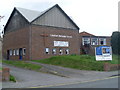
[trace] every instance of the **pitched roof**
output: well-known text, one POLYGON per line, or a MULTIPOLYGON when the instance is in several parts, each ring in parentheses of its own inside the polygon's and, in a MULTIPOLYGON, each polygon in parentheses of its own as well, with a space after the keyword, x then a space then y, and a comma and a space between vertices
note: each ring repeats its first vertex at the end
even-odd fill
POLYGON ((24 18, 28 20, 28 22, 32 22, 43 15, 47 12, 51 10, 51 9, 55 7, 59 8, 66 17, 75 25, 75 28, 76 26, 79 31, 79 28, 71 18, 60 8, 58 4, 54 5, 53 7, 49 8, 46 10, 41 12, 33 10, 30 10, 22 8, 15 7, 16 10, 23 15, 24 18))
POLYGON ((23 8, 15 7, 26 19, 30 22, 34 20, 36 17, 40 16, 41 12, 32 10, 25 9, 23 8))
POLYGON ((34 10, 27 9, 18 7, 15 7, 24 17, 25 18, 30 22, 31 22, 36 19, 36 18, 40 16, 49 10, 49 9, 42 11, 42 12, 34 10))
POLYGON ((96 36, 87 32, 84 31, 78 34, 81 36, 96 36))
POLYGON ((41 12, 33 10, 26 9, 17 7, 15 7, 7 22, 5 26, 6 29, 6 27, 8 24, 8 23, 10 20, 16 9, 29 23, 31 23, 42 16, 43 15, 52 9, 52 8, 57 7, 69 20, 77 29, 78 31, 79 29, 79 28, 73 20, 62 10, 58 4, 57 4, 53 6, 44 11, 41 12))

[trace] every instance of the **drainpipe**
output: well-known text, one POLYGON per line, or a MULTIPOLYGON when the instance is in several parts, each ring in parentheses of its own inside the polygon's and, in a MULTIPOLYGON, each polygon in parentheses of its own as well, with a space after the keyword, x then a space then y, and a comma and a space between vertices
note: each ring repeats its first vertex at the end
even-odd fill
POLYGON ((32 60, 32 30, 30 22, 29 24, 29 37, 28 35, 29 39, 29 60, 32 60))

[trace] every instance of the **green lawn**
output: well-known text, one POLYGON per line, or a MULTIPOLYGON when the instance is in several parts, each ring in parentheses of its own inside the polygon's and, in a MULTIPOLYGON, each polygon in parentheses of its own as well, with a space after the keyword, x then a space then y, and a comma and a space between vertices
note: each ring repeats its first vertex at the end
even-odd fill
POLYGON ((113 60, 111 61, 97 61, 95 60, 95 56, 85 55, 69 55, 67 56, 55 56, 47 59, 37 60, 33 60, 31 61, 38 62, 48 64, 56 65, 65 67, 77 69, 84 70, 90 70, 103 71, 103 64, 106 62, 113 64, 118 64, 118 57, 115 55, 113 55, 113 60))
POLYGON ((1 62, 11 65, 18 67, 25 68, 25 69, 34 70, 38 71, 41 67, 40 65, 37 65, 29 63, 22 61, 14 61, 8 60, 10 61, 4 60, 1 62))

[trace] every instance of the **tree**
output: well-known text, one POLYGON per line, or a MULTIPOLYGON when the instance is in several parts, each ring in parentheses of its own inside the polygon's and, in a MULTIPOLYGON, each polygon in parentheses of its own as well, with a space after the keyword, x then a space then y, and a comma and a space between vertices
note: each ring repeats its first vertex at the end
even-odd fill
POLYGON ((112 33, 111 42, 113 54, 117 54, 118 55, 119 54, 120 56, 120 32, 118 31, 116 31, 112 33))

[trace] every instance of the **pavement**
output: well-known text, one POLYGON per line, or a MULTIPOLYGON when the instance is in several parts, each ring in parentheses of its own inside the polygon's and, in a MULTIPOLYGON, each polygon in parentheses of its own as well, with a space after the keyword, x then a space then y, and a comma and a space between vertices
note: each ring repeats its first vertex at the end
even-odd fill
POLYGON ((38 64, 42 66, 44 68, 42 68, 42 72, 39 72, 29 70, 25 69, 19 68, 12 66, 4 64, 3 67, 7 67, 10 68, 10 72, 14 77, 15 75, 15 77, 17 81, 16 83, 12 82, 3 82, 2 84, 2 88, 32 88, 48 86, 61 84, 78 82, 83 82, 92 80, 101 79, 109 77, 113 75, 117 75, 118 73, 118 71, 104 72, 94 71, 78 70, 67 68, 65 68, 58 66, 43 64, 35 63, 33 64, 38 64), (51 71, 49 72, 53 72, 55 73, 45 73, 43 72, 44 70, 48 70, 48 72, 51 71))

